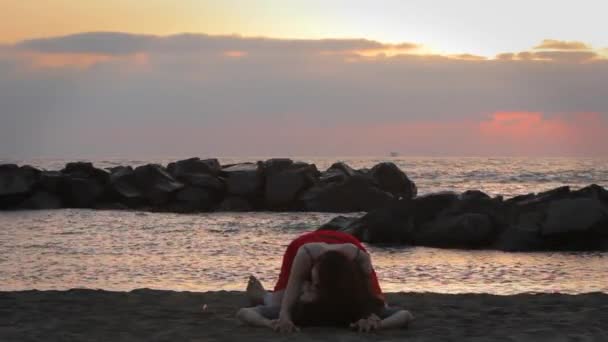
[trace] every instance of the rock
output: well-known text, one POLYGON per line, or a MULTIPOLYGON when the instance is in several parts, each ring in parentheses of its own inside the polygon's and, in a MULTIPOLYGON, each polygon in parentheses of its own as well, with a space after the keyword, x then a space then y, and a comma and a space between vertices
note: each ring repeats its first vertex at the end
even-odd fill
POLYGON ((59 171, 43 171, 40 173, 40 177, 39 184, 40 188, 47 192, 54 194, 59 194, 62 185, 64 180, 67 176, 59 171))
POLYGON ((76 208, 93 208, 97 201, 101 199, 104 192, 104 187, 96 179, 90 178, 79 178, 67 177, 63 180, 61 192, 62 200, 67 207, 76 208))
POLYGON ((144 200, 143 192, 138 189, 135 172, 130 166, 126 167, 119 167, 113 168, 110 177, 109 189, 114 193, 117 200, 129 207, 133 208, 143 204, 144 200))
POLYGON ((185 212, 191 212, 208 211, 212 209, 216 202, 216 197, 214 193, 208 189, 194 186, 185 186, 184 188, 176 192, 175 197, 175 203, 172 203, 172 211, 185 212))
POLYGON ((254 210, 252 206, 247 199, 239 197, 228 197, 222 201, 216 211, 242 212, 254 210))
POLYGON ((506 204, 513 205, 520 205, 529 201, 535 198, 537 196, 533 193, 527 193, 529 194, 515 196, 506 200, 505 201, 506 204))
POLYGON ((608 204, 608 190, 596 184, 592 184, 588 186, 572 192, 570 198, 578 198, 582 197, 591 198, 595 198, 599 200, 605 204, 608 204))
POLYGON ((485 193, 479 190, 468 190, 464 192, 459 196, 459 200, 466 201, 476 201, 491 200, 491 197, 485 193))
POLYGON ((359 219, 349 224, 348 231, 360 240, 364 242, 373 243, 410 244, 412 241, 411 235, 413 224, 413 214, 414 216, 413 204, 411 200, 402 200, 393 200, 387 205, 381 208, 376 209, 368 213, 359 219))
POLYGON ((108 202, 104 203, 99 203, 94 206, 94 209, 99 210, 126 210, 130 209, 130 207, 122 203, 112 202, 108 202))
POLYGON ((479 248, 489 246, 495 237, 495 230, 489 217, 483 214, 471 213, 466 213, 456 216, 443 216, 417 229, 414 234, 414 239, 416 244, 425 246, 451 248, 479 248))
POLYGON ((541 228, 540 226, 544 218, 545 214, 541 212, 530 212, 519 217, 519 221, 510 226, 502 231, 494 245, 494 248, 505 251, 532 251, 543 250, 545 247, 540 232, 541 228))
POLYGON ((57 196, 51 193, 42 190, 36 192, 22 203, 19 205, 20 209, 31 209, 36 210, 53 209, 57 209, 62 208, 62 204, 61 199, 57 196))
POLYGON ((6 164, 4 165, 0 165, 0 209, 7 209, 17 205, 20 203, 32 193, 39 179, 40 171, 32 167, 28 166, 19 167, 13 164, 6 164))
POLYGON ((290 168, 294 163, 291 159, 285 158, 274 158, 268 160, 264 162, 263 167, 267 176, 270 175, 278 173, 290 168))
POLYGON ((414 198, 411 205, 406 207, 403 210, 409 211, 408 217, 412 215, 412 224, 415 226, 420 226, 435 219, 440 214, 457 203, 459 199, 459 195, 454 192, 444 191, 445 192, 440 192, 428 194, 414 198))
POLYGON ((73 178, 91 178, 104 185, 108 183, 110 174, 106 171, 101 169, 95 168, 92 163, 88 162, 74 162, 66 164, 61 173, 68 175, 73 178))
POLYGON ((336 162, 329 167, 327 171, 335 171, 339 172, 343 174, 347 177, 352 177, 356 175, 357 175, 357 171, 356 171, 350 167, 350 166, 343 162, 336 162))
POLYGON ((39 171, 28 166, 19 167, 13 164, 7 164, 3 165, 0 165, 0 197, 26 194, 31 192, 38 179, 39 171))
POLYGON ((210 175, 204 174, 183 174, 180 179, 184 184, 207 189, 212 191, 218 194, 222 194, 226 190, 226 186, 224 182, 219 178, 210 175))
POLYGON ((217 176, 220 174, 221 168, 219 161, 216 159, 208 159, 202 160, 199 158, 189 158, 191 159, 181 160, 174 163, 170 163, 167 168, 168 172, 176 179, 182 181, 181 177, 185 175, 192 174, 203 174, 213 176, 217 176))
POLYGON ((417 192, 417 187, 407 176, 404 172, 399 169, 393 162, 384 162, 376 165, 372 168, 369 174, 377 182, 380 189, 390 193, 397 197, 401 197, 406 199, 410 199, 416 196, 417 192))
POLYGON ((357 175, 356 171, 346 164, 342 162, 338 162, 331 165, 326 171, 321 173, 319 179, 320 183, 332 183, 343 182, 348 178, 357 175))
POLYGON ((275 169, 266 169, 265 191, 264 192, 267 207, 274 210, 281 209, 299 209, 295 203, 299 194, 304 190, 313 184, 319 172, 314 165, 297 165, 293 164, 293 166, 287 167, 279 171, 275 169))
POLYGON ((185 186, 173 178, 162 166, 154 164, 149 164, 147 165, 139 166, 134 170, 135 180, 137 188, 143 195, 146 200, 151 204, 155 206, 163 205, 169 201, 171 194, 183 188, 185 186))
POLYGON ((483 192, 478 190, 469 190, 459 195, 458 200, 453 202, 450 206, 440 213, 440 215, 455 216, 466 213, 474 213, 487 215, 496 229, 501 230, 507 227, 511 222, 509 213, 506 209, 501 197, 493 198, 483 192))
POLYGON ((230 166, 221 170, 226 178, 227 192, 228 194, 242 197, 254 197, 257 195, 261 195, 264 181, 262 163, 252 164, 254 163, 244 163, 230 166))
POLYGON ((348 217, 340 215, 331 219, 330 221, 320 226, 317 230, 330 230, 346 232, 352 234, 351 229, 348 227, 359 219, 355 217, 348 217))
POLYGON ((547 210, 547 217, 543 223, 541 232, 543 236, 577 233, 585 233, 605 231, 608 235, 608 210, 599 200, 591 198, 578 198, 576 199, 565 199, 552 202, 547 210))
POLYGON ((307 190, 300 196, 304 209, 310 211, 333 212, 345 212, 368 211, 382 207, 394 198, 390 193, 383 191, 376 187, 368 177, 357 175, 338 183, 332 183, 326 184, 320 183, 307 190))

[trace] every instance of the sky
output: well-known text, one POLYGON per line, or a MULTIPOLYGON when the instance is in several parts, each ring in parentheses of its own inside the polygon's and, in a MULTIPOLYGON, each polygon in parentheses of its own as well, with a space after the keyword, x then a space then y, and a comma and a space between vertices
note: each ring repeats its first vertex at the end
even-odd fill
POLYGON ((604 156, 608 154, 608 29, 603 16, 608 7, 603 1, 372 1, 266 0, 262 1, 66 0, 0 0, 0 158, 62 157, 67 158, 173 156, 307 156, 386 155, 391 151, 406 155, 463 156, 604 156))

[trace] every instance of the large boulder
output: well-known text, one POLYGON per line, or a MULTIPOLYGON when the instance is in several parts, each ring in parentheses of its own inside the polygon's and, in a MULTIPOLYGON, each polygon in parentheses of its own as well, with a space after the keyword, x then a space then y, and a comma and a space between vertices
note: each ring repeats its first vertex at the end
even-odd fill
POLYGON ((345 232, 352 234, 351 225, 355 223, 359 218, 355 217, 348 217, 340 215, 333 218, 329 221, 320 226, 317 230, 329 230, 345 232))
POLYGON ((147 165, 139 166, 134 171, 137 189, 142 192, 145 199, 153 206, 160 206, 166 204, 169 200, 172 194, 184 187, 184 185, 176 180, 168 173, 164 167, 156 164, 149 164, 147 165))
POLYGON ((227 193, 230 195, 244 197, 255 197, 261 194, 263 187, 264 180, 263 167, 263 163, 259 162, 260 163, 247 163, 232 165, 222 169, 222 173, 226 178, 227 193))
POLYGON ((309 211, 332 212, 343 212, 370 211, 385 206, 389 201, 393 199, 393 195, 378 188, 369 177, 359 175, 355 175, 337 183, 319 183, 304 192, 299 199, 303 204, 303 209, 309 211))
POLYGON ((112 169, 110 177, 109 188, 116 200, 132 208, 137 207, 144 203, 144 193, 137 187, 136 174, 132 167, 128 166, 127 167, 121 166, 112 169))
POLYGON ((61 173, 68 175, 73 178, 81 178, 83 179, 90 178, 95 180, 103 185, 108 184, 110 174, 106 170, 95 168, 92 163, 88 162, 74 162, 70 163, 67 163, 63 170, 61 170, 61 173))
POLYGON ((357 171, 353 169, 345 163, 341 162, 336 162, 329 167, 326 171, 320 174, 319 181, 323 183, 333 183, 342 182, 351 177, 358 175, 357 171))
POLYGON ((468 213, 474 213, 487 215, 490 219, 494 227, 501 230, 507 227, 511 222, 511 218, 507 210, 505 210, 505 205, 503 200, 500 196, 493 198, 481 191, 477 190, 468 190, 459 195, 457 201, 455 201, 440 214, 443 215, 453 216, 468 213))
POLYGON ((231 196, 224 199, 219 205, 215 211, 238 212, 252 211, 253 207, 251 203, 247 199, 235 196, 231 196))
POLYGON ((99 200, 101 200, 104 194, 104 186, 97 180, 93 178, 69 177, 65 177, 62 183, 62 188, 60 192, 63 201, 66 206, 74 208, 93 208, 99 200))
POLYGON ((529 212, 518 217, 518 221, 510 225, 500 233, 493 246, 496 249, 507 251, 535 251, 545 249, 545 245, 541 235, 541 225, 545 216, 545 212, 529 212))
POLYGON ((288 158, 272 158, 263 162, 263 166, 266 176, 281 172, 288 169, 294 165, 294 161, 288 158))
POLYGON ((592 184, 572 192, 570 198, 578 198, 582 197, 587 198, 594 198, 599 200, 606 205, 608 205, 608 191, 603 187, 596 184, 592 184))
POLYGON ((490 219, 487 215, 474 213, 466 213, 456 216, 441 216, 421 227, 417 228, 414 234, 414 238, 415 244, 425 246, 449 248, 480 248, 489 246, 491 242, 495 239, 495 230, 490 219))
POLYGON ((183 212, 191 212, 210 211, 216 203, 217 197, 213 192, 208 189, 194 186, 188 185, 175 193, 174 203, 172 201, 170 208, 172 211, 183 212))
POLYGON ((187 185, 203 188, 207 189, 218 194, 222 194, 226 189, 226 185, 222 179, 220 178, 205 174, 185 174, 180 177, 180 181, 187 185))
POLYGON ((415 197, 417 193, 417 187, 407 176, 404 172, 399 169, 393 162, 384 162, 376 165, 370 170, 370 175, 378 184, 379 188, 392 194, 396 197, 399 198, 409 199, 415 197))
POLYGON ((4 165, 0 165, 0 209, 6 209, 18 204, 21 202, 32 193, 39 179, 40 171, 30 166, 25 166, 19 167, 13 164, 6 164, 4 165))
POLYGON ((62 208, 62 203, 61 199, 57 196, 51 193, 42 190, 36 192, 31 196, 19 205, 19 209, 30 209, 34 210, 49 209, 57 209, 62 208))
POLYGON ((411 235, 413 224, 413 204, 411 200, 398 199, 390 201, 387 205, 369 212, 362 217, 348 224, 346 231, 357 237, 359 240, 370 243, 409 244, 412 242, 411 235))
POLYGON ((181 176, 195 174, 197 175, 202 174, 213 176, 218 176, 221 171, 221 167, 219 161, 216 159, 208 159, 202 160, 199 158, 192 158, 188 159, 182 160, 172 163, 170 163, 167 168, 168 172, 175 178, 182 181, 181 176))
POLYGON ((63 173, 59 171, 49 171, 43 170, 40 174, 39 184, 39 188, 49 193, 55 194, 59 194, 63 183, 65 178, 69 177, 63 173))
POLYGON ((311 186, 315 182, 318 172, 315 165, 311 165, 302 163, 288 164, 281 168, 275 167, 266 167, 265 188, 264 194, 267 208, 275 210, 292 210, 299 209, 296 201, 300 193, 311 186))
POLYGON ((578 198, 574 199, 565 199, 552 202, 547 209, 547 215, 542 225, 541 233, 544 237, 548 237, 558 235, 585 234, 591 235, 596 233, 600 233, 608 235, 608 209, 598 199, 590 198, 578 198))
POLYGON ((407 213, 401 213, 401 216, 407 214, 408 217, 412 216, 412 224, 415 226, 420 226, 435 219, 437 217, 442 213, 451 208, 459 201, 459 195, 454 192, 448 191, 444 191, 442 192, 432 193, 417 197, 412 200, 410 205, 403 207, 402 211, 407 211, 407 213))

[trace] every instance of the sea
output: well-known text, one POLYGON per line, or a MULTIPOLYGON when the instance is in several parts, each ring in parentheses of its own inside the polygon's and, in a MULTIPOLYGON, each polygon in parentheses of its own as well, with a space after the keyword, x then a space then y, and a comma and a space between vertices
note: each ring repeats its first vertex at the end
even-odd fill
MULTIPOLYGON (((284 249, 292 239, 305 232, 312 230, 339 214, 325 213, 277 213, 273 212, 176 214, 133 211, 62 210, 0 212, 0 291, 29 290, 64 290, 74 288, 88 288, 121 291, 143 288, 189 291, 245 290, 248 275, 256 275, 268 289, 273 286, 278 274, 284 249)), ((515 253, 485 250, 457 250, 404 246, 368 245, 383 291, 390 292, 484 293, 505 295, 519 293, 567 293, 608 292, 608 252, 549 252, 515 253)), ((608 188, 608 158, 556 158, 406 157, 290 157, 294 160, 314 163, 321 171, 341 160, 356 169, 369 168, 378 163, 388 161, 395 163, 417 184, 419 195, 441 191, 481 190, 493 196, 501 195, 507 198, 517 195, 544 191, 563 185, 579 188, 594 183, 608 188)), ((150 158, 145 160, 100 158, 89 161, 102 168, 120 165, 165 164, 182 158, 150 158)), ((46 170, 59 170, 68 162, 78 159, 32 159, 26 160, 0 159, 0 163, 29 164, 46 170)), ((267 157, 219 158, 222 164, 263 160, 267 157)), ((358 217, 365 213, 351 213, 347 216, 358 217)))

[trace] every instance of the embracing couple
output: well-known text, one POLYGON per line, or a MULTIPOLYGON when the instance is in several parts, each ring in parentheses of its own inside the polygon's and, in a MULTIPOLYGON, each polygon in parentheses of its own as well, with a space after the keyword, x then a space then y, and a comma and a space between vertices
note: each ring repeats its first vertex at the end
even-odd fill
POLYGON ((266 291, 260 282, 254 277, 250 277, 247 289, 247 294, 253 306, 239 310, 236 317, 242 322, 250 325, 267 327, 280 332, 293 332, 299 330, 298 326, 348 326, 353 329, 367 332, 375 330, 406 327, 413 317, 409 311, 387 306, 369 255, 363 245, 352 235, 336 231, 326 230, 318 230, 300 236, 291 242, 284 254, 278 281, 272 292, 266 291))

